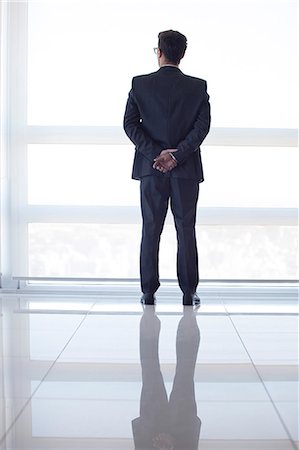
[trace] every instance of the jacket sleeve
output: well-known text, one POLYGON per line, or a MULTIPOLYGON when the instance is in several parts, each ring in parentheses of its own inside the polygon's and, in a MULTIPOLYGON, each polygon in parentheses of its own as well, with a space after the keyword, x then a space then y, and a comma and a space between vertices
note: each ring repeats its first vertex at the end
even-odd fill
POLYGON ((204 140, 208 133, 210 128, 210 109, 209 96, 207 92, 207 84, 205 81, 204 97, 203 101, 202 101, 198 115, 194 123, 193 127, 184 139, 177 145, 177 150, 174 155, 179 165, 182 163, 195 152, 204 140))
POLYGON ((151 138, 144 130, 142 126, 142 120, 134 94, 133 87, 129 93, 125 111, 123 127, 127 135, 130 139, 136 146, 136 150, 142 154, 146 158, 153 163, 154 158, 160 154, 161 150, 160 145, 151 138))

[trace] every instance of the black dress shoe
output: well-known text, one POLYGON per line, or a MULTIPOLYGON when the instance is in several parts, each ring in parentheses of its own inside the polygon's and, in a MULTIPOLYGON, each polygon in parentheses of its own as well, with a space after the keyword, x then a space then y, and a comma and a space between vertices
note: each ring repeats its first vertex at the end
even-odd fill
POLYGON ((183 298, 183 305, 200 305, 200 299, 196 292, 192 294, 189 293, 189 294, 184 293, 183 298))
POLYGON ((148 293, 144 293, 141 298, 141 303, 147 305, 154 305, 156 303, 156 299, 154 294, 148 293))

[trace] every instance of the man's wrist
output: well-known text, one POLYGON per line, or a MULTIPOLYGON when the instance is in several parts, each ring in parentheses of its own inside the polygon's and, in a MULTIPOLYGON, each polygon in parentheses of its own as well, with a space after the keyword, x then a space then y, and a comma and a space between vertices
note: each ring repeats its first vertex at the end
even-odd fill
POLYGON ((178 163, 177 159, 175 157, 172 152, 169 152, 169 154, 173 160, 177 163, 178 163))

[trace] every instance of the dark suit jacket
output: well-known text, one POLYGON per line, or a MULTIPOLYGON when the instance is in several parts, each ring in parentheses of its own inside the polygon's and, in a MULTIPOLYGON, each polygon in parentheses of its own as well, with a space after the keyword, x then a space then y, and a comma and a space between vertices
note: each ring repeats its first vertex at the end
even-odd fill
POLYGON ((200 150, 200 146, 209 131, 210 125, 210 108, 206 80, 184 75, 178 67, 166 66, 151 74, 134 77, 132 81, 132 88, 129 94, 124 117, 124 129, 129 138, 135 145, 135 153, 132 178, 139 179, 146 175, 169 176, 180 178, 196 179, 200 182, 204 181, 200 150), (162 174, 157 170, 152 168, 154 158, 158 156, 162 150, 169 148, 178 148, 174 155, 178 162, 178 166, 170 172, 162 174))

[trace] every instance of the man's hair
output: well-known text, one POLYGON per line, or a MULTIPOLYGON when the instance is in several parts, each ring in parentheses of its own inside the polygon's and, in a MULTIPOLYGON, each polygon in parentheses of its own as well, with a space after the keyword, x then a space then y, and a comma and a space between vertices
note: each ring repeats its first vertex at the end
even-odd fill
POLYGON ((184 35, 177 31, 169 30, 158 33, 158 46, 159 48, 165 56, 168 62, 173 64, 178 65, 186 50, 187 46, 187 39, 184 35))

